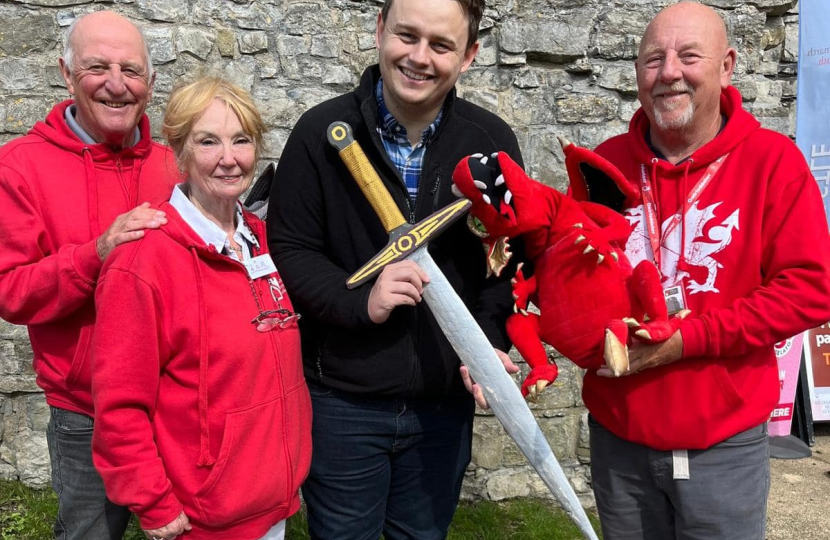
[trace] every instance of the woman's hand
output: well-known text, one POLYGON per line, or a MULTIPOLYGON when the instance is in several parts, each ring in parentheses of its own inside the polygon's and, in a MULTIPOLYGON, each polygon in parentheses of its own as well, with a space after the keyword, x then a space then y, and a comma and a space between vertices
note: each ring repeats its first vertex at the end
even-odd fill
POLYGON ((142 530, 149 540, 172 540, 183 533, 192 529, 188 518, 182 511, 179 516, 173 521, 167 525, 158 529, 142 530))

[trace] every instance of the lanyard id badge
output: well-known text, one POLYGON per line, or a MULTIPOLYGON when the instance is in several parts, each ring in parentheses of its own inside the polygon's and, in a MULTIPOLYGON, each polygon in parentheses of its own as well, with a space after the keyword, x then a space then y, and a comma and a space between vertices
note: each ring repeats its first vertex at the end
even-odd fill
POLYGON ((647 232, 652 250, 654 262, 661 276, 663 276, 661 264, 662 257, 661 248, 668 237, 680 223, 683 215, 687 214, 719 170, 729 154, 728 152, 710 164, 706 172, 697 182, 683 201, 683 211, 672 216, 665 228, 661 232, 661 224, 659 223, 657 205, 646 165, 641 163, 640 177, 641 191, 647 232))
POLYGON ((669 317, 670 316, 675 314, 682 310, 686 309, 686 302, 684 288, 682 285, 672 285, 663 289, 666 304, 669 317))

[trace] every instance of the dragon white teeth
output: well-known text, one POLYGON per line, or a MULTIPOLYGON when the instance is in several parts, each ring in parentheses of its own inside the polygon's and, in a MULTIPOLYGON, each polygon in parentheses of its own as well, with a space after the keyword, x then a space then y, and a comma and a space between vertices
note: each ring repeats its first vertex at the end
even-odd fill
POLYGON ((451 188, 452 193, 457 197, 462 198, 464 197, 463 193, 459 190, 457 186, 453 184, 451 188))
POLYGON ((477 159, 484 157, 484 155, 480 153, 474 153, 476 154, 472 154, 470 157, 477 159))
POLYGON ((483 164, 486 165, 488 161, 488 159, 486 156, 482 156, 479 161, 483 164))
POLYGON ((478 180, 475 180, 474 183, 475 186, 479 189, 483 191, 487 189, 487 185, 483 182, 478 180))
POLYGON ((498 155, 498 152, 493 152, 495 153, 492 153, 490 157, 493 159, 497 159, 498 155))
POLYGON ((505 183, 505 179, 504 179, 503 175, 499 175, 497 179, 495 181, 495 186, 499 186, 505 183))
POLYGON ((491 204, 491 200, 489 196, 485 194, 482 195, 484 201, 488 204, 491 204))
POLYGON ((509 205, 512 199, 512 194, 510 191, 506 191, 504 198, 504 202, 509 205))

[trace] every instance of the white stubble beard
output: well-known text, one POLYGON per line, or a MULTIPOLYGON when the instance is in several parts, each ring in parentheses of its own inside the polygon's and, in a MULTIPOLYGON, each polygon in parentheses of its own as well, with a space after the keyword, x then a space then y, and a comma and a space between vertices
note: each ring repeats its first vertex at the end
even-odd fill
POLYGON ((665 108, 661 109, 653 99, 653 111, 655 123, 662 130, 675 130, 684 128, 690 125, 694 116, 695 109, 694 98, 694 90, 683 82, 678 85, 672 85, 671 87, 664 85, 655 87, 653 93, 658 94, 665 91, 680 92, 687 92, 689 102, 685 107, 679 116, 675 116, 671 118, 665 113, 673 113, 683 104, 674 102, 664 103, 665 108))

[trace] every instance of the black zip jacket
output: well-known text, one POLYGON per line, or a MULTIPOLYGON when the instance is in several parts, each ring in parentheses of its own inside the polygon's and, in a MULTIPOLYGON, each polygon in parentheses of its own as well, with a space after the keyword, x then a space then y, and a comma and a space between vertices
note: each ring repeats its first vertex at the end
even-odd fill
MULTIPOLYGON (((436 135, 427 148, 416 205, 412 204, 400 175, 386 153, 377 129, 379 108, 373 91, 381 73, 376 65, 366 70, 356 91, 329 100, 304 113, 290 135, 278 165, 270 197, 267 225, 270 250, 295 306, 302 315, 301 330, 306 379, 340 390, 359 394, 417 396, 465 393, 459 374, 459 360, 425 304, 397 307, 385 323, 378 325, 369 319, 367 307, 372 281, 354 290, 346 290, 345 280, 388 243, 388 234, 327 138, 327 128, 335 119, 350 123, 356 138, 403 213, 413 224, 457 199, 451 192, 451 174, 459 160, 470 154, 505 151, 522 164, 517 138, 499 117, 449 93, 436 135)), ((505 351, 510 347, 504 324, 512 308, 509 268, 498 278, 486 279, 485 255, 480 241, 468 231, 463 217, 429 244, 429 251, 495 347, 505 351)))

